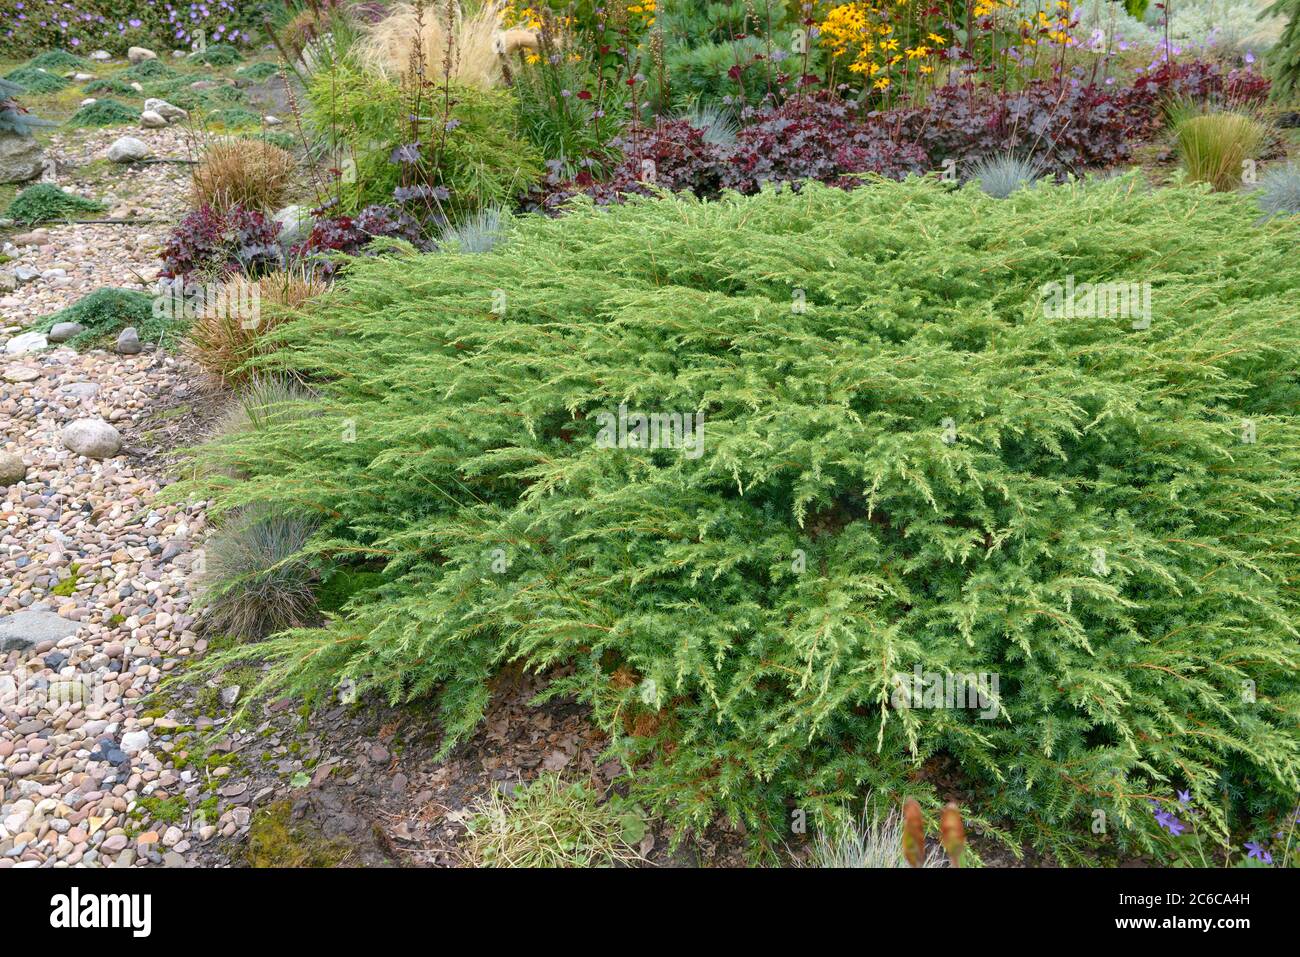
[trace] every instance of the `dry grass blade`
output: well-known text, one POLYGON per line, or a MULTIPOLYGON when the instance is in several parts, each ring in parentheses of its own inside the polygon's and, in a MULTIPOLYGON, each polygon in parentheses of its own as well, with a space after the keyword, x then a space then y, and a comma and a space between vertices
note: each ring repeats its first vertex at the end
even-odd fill
POLYGON ((259 140, 233 138, 212 141, 192 175, 191 190, 194 204, 225 212, 235 206, 270 213, 282 205, 293 183, 296 162, 292 154, 281 148, 259 140))
POLYGON ((413 4, 398 4, 385 19, 370 27, 359 45, 360 58, 367 67, 398 77, 409 69, 414 51, 421 51, 426 73, 466 85, 486 89, 499 85, 502 77, 497 35, 501 27, 501 10, 497 4, 486 3, 469 17, 462 14, 458 6, 452 5, 450 16, 440 4, 436 11, 427 8, 421 13, 413 4))

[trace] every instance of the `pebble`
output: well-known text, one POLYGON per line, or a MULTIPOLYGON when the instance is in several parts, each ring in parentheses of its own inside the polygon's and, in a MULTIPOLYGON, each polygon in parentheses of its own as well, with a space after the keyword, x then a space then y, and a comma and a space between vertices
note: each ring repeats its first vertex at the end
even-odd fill
MULTIPOLYGON (((185 797, 192 807, 207 793, 190 769, 176 770, 172 757, 177 721, 145 716, 145 696, 200 643, 196 636, 189 579, 207 523, 202 505, 161 504, 158 500, 167 478, 147 455, 116 455, 123 441, 145 448, 146 421, 159 405, 190 393, 198 373, 189 360, 158 348, 124 356, 98 347, 76 352, 52 336, 27 333, 31 323, 70 305, 92 290, 108 286, 149 290, 158 271, 157 242, 166 226, 59 224, 21 232, 4 245, 5 273, 14 277, 0 294, 0 409, 0 523, 0 828, 0 867, 98 867, 183 866, 194 853, 182 832, 140 816, 142 796, 185 797), (65 444, 65 427, 82 420, 95 421, 97 432, 118 439, 113 458, 83 457, 65 444), (153 826, 157 835, 148 856, 138 850, 137 830, 153 826), (53 595, 53 587, 75 582, 68 594, 53 595), (33 642, 28 621, 42 629, 33 642)), ((180 164, 95 165, 126 131, 160 159, 189 156, 184 128, 130 131, 120 128, 53 132, 46 153, 57 162, 59 187, 133 209, 140 218, 176 223, 185 212, 189 168, 180 164)), ((213 841, 218 829, 204 824, 189 839, 213 841)))

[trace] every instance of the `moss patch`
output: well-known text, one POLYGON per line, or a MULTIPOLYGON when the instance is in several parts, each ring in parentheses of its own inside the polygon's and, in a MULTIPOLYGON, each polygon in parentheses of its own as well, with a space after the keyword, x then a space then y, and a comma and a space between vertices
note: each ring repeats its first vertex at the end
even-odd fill
POLYGON ((291 802, 279 801, 255 813, 250 827, 247 860, 249 866, 257 868, 323 868, 345 866, 351 862, 351 849, 348 841, 342 838, 327 839, 308 824, 291 820, 291 802))

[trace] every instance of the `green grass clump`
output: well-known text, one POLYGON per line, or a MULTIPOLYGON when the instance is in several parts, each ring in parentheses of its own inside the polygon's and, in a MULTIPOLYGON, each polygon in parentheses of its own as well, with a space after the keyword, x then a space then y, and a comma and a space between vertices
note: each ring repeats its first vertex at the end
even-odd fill
POLYGON ((187 58, 192 62, 205 64, 211 66, 225 66, 240 62, 244 59, 243 55, 234 45, 223 43, 214 43, 206 46, 205 50, 192 54, 187 58))
POLYGON ((105 98, 79 108, 67 122, 71 127, 102 127, 137 123, 140 117, 140 111, 127 106, 111 98, 105 98))
POLYGON ((63 72, 84 71, 90 67, 90 61, 63 50, 49 50, 30 59, 26 65, 46 70, 63 72))
POLYGON ((215 512, 256 507, 318 523, 301 557, 384 562, 385 584, 319 628, 297 628, 209 660, 267 659, 276 693, 330 692, 346 677, 397 702, 437 694, 449 749, 472 733, 503 668, 563 669, 547 691, 585 702, 632 775, 631 794, 678 829, 702 829, 721 815, 742 823, 759 851, 780 845, 796 807, 815 822, 833 819, 869 791, 940 803, 927 771, 939 760, 980 800, 964 817, 972 829, 1038 845, 1068 863, 1157 848, 1149 797, 1187 790, 1200 828, 1223 839, 1293 810, 1300 776, 1300 386, 1297 381, 1300 219, 1261 219, 1253 195, 1191 186, 1148 191, 1134 174, 1110 180, 1034 187, 1000 199, 931 181, 875 182, 849 193, 819 186, 708 203, 678 197, 520 220, 491 252, 360 259, 331 294, 273 330, 276 368, 317 385, 304 414, 225 436, 198 451, 207 476, 170 487, 168 495, 213 498, 215 512), (704 428, 672 448, 639 448, 636 414, 701 414, 704 428), (1083 283, 1150 283, 1150 321, 1095 300, 1083 283), (970 675, 986 700, 935 701, 932 684, 970 675), (632 441, 617 442, 619 406, 626 405, 632 441), (1052 295, 1077 282, 1067 319, 1052 295), (931 696, 905 697, 917 669, 931 696), (1110 822, 1104 836, 1091 829, 1097 809, 1110 822))
POLYGON ((1247 114, 1228 112, 1180 115, 1175 122, 1176 144, 1184 167, 1191 180, 1208 184, 1220 191, 1234 189, 1241 185, 1245 161, 1258 158, 1259 152, 1267 137, 1267 131, 1259 121, 1247 114))
POLYGON ((70 220, 101 212, 106 208, 102 203, 66 192, 52 184, 38 183, 26 188, 14 198, 7 208, 4 215, 22 225, 33 225, 39 223, 70 220))
POLYGON ((69 85, 70 81, 54 73, 30 66, 21 66, 5 75, 5 79, 18 84, 31 94, 42 94, 55 93, 64 89, 69 85))
POLYGON ((84 327, 84 331, 68 342, 75 347, 110 344, 122 330, 129 326, 135 326, 142 342, 162 342, 179 331, 183 327, 174 320, 154 318, 153 297, 128 289, 105 287, 90 293, 70 306, 37 321, 32 327, 38 331, 47 331, 59 322, 76 322, 84 327))

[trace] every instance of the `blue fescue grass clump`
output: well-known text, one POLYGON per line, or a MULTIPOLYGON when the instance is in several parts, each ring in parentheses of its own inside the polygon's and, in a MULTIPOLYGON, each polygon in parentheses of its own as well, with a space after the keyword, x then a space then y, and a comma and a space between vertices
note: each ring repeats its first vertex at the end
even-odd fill
POLYGON ((1260 177, 1258 185, 1258 203, 1266 216, 1286 215, 1300 213, 1300 166, 1293 163, 1270 168, 1260 177))
POLYGON ((1031 158, 1009 155, 985 157, 974 164, 969 177, 983 192, 992 197, 1001 199, 1009 196, 1019 190, 1032 186, 1044 173, 1042 164, 1031 158))
POLYGON ((971 830, 1039 845, 1067 864, 1110 852, 1157 852, 1146 798, 1178 787, 1219 842, 1293 807, 1300 779, 1300 386, 1297 381, 1300 219, 1260 222, 1251 196, 1192 187, 1144 191, 1132 175, 1102 183, 1041 185, 1001 200, 927 180, 873 183, 849 193, 819 186, 708 203, 673 197, 518 221, 495 251, 359 259, 331 295, 271 332, 281 348, 262 361, 319 386, 308 414, 222 437, 196 453, 206 475, 168 490, 213 499, 215 513, 256 507, 320 522, 300 554, 377 563, 384 579, 321 627, 294 628, 201 665, 268 660, 264 691, 323 692, 347 679, 398 701, 437 694, 450 748, 473 732, 501 669, 521 665, 552 676, 547 692, 583 701, 629 768, 632 797, 685 831, 728 816, 764 851, 786 839, 792 806, 828 823, 873 790, 937 804, 936 761, 976 799, 962 814, 971 830), (1074 284, 1150 284, 1150 321, 1084 298, 1063 318, 1046 291, 1074 284), (635 416, 701 414, 704 426, 672 447, 647 447, 635 416), (955 676, 972 676, 983 701, 948 694, 955 676), (1111 822, 1104 836, 1091 830, 1097 809, 1111 822))
POLYGON ((484 253, 490 251, 504 238, 507 228, 507 222, 501 211, 495 208, 485 208, 468 215, 459 223, 446 227, 438 242, 451 249, 464 253, 484 253))

